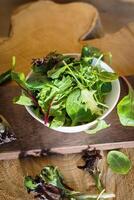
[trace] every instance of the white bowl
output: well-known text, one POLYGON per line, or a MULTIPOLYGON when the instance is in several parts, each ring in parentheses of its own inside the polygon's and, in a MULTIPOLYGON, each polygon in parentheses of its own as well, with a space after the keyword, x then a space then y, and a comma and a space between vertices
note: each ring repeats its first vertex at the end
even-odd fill
MULTIPOLYGON (((110 93, 107 96, 105 101, 108 107, 108 109, 104 112, 102 116, 99 117, 99 119, 103 119, 107 117, 105 116, 108 116, 116 105, 118 101, 120 94, 120 83, 118 79, 112 82, 112 89, 110 93)), ((95 120, 92 122, 77 126, 64 127, 66 126, 55 128, 51 128, 53 129, 60 132, 69 133, 76 133, 90 129, 93 126, 97 124, 97 120, 95 120)), ((49 127, 49 124, 45 125, 43 120, 37 117, 32 110, 30 106, 25 106, 26 109, 32 117, 33 117, 38 121, 40 122, 45 126, 49 127)), ((104 62, 100 60, 98 64, 104 69, 109 72, 114 72, 112 68, 104 62)), ((77 57, 81 56, 80 55, 80 54, 73 53, 65 54, 66 55, 71 55, 77 57)), ((27 80, 30 77, 31 73, 29 73, 27 77, 27 80)), ((97 60, 95 57, 93 61, 95 63, 97 60)))

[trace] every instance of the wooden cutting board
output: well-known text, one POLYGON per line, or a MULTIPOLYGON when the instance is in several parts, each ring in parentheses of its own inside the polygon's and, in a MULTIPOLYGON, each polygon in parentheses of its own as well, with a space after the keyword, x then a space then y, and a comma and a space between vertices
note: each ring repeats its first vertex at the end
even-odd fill
MULTIPOLYGON (((12 102, 12 98, 20 94, 20 89, 16 86, 12 84, 1 87, 0 92, 0 104, 1 106, 0 111, 4 116, 8 120, 12 126, 16 134, 17 140, 11 143, 2 145, 0 148, 0 160, 5 159, 12 159, 20 157, 25 157, 29 155, 36 156, 44 155, 54 153, 66 154, 71 153, 76 153, 80 152, 84 149, 89 145, 96 148, 101 150, 110 149, 125 147, 134 147, 134 127, 123 127, 120 123, 116 112, 116 108, 112 111, 110 115, 106 119, 107 123, 111 123, 111 127, 101 131, 94 135, 89 135, 83 132, 75 133, 63 133, 52 130, 46 127, 37 121, 32 117, 30 115, 23 106, 15 105, 12 102)), ((121 99, 127 92, 127 87, 125 83, 120 79, 121 87, 121 99)), ((128 78, 134 87, 134 75, 128 78)))

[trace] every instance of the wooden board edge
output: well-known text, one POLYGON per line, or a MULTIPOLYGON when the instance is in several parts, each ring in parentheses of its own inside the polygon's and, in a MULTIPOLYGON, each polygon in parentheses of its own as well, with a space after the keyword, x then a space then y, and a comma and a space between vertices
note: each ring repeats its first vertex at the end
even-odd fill
POLYGON ((49 149, 43 148, 45 149, 37 149, 29 150, 25 152, 26 151, 16 151, 0 153, 0 160, 10 160, 14 159, 23 158, 31 156, 34 157, 45 156, 57 154, 61 155, 68 154, 80 153, 84 150, 89 147, 92 149, 97 148, 95 149, 102 150, 108 150, 124 148, 134 148, 134 141, 126 141, 128 142, 123 142, 107 143, 86 145, 79 146, 63 147, 58 147, 49 149))

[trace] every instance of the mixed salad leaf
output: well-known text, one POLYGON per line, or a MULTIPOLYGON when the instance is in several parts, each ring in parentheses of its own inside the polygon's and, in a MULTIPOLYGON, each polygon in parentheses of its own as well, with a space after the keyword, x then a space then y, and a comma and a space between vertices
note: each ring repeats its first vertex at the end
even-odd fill
POLYGON ((134 126, 134 90, 129 81, 124 77, 122 77, 125 81, 128 87, 128 94, 121 99, 117 106, 117 113, 119 117, 119 119, 122 125, 125 126, 134 126))
POLYGON ((40 174, 33 178, 30 176, 26 176, 24 181, 24 185, 27 190, 29 193, 33 193, 34 197, 41 200, 92 200, 107 199, 115 197, 115 195, 113 194, 103 193, 106 191, 102 190, 100 194, 83 194, 77 191, 75 191, 66 184, 62 175, 57 168, 58 167, 50 166, 46 166, 41 170, 40 174))
POLYGON ((113 172, 124 175, 127 174, 128 174, 128 173, 132 167, 132 163, 127 156, 123 153, 119 151, 113 150, 109 152, 107 156, 107 161, 109 165, 109 166, 112 170, 113 172))
POLYGON ((23 94, 21 96, 14 99, 14 103, 23 105, 30 106, 36 114, 38 109, 39 116, 43 119, 45 124, 49 124, 50 127, 69 126, 74 126, 83 124, 91 122, 102 115, 103 113, 108 107, 105 103, 105 98, 110 91, 112 90, 112 86, 111 82, 117 78, 117 74, 110 72, 106 71, 100 67, 98 60, 103 59, 104 55, 99 49, 88 46, 84 46, 82 50, 80 58, 67 55, 63 55, 56 52, 49 53, 47 56, 41 59, 33 59, 32 64, 32 72, 28 79, 27 79, 23 73, 12 72, 12 79, 16 81, 23 90, 23 94), (95 65, 94 63, 94 59, 96 59, 95 65))

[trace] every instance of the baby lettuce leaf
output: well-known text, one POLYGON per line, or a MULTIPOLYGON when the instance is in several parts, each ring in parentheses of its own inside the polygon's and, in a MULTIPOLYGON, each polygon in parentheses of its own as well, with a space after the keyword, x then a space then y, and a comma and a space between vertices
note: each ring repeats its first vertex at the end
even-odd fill
POLYGON ((108 124, 103 120, 98 120, 98 124, 97 125, 94 129, 90 129, 86 131, 85 132, 89 134, 95 134, 100 131, 109 127, 110 127, 110 124, 108 124))
POLYGON ((67 113, 70 117, 72 120, 72 125, 74 125, 80 122, 84 122, 91 121, 92 115, 89 109, 85 109, 85 107, 82 103, 81 100, 81 96, 80 96, 81 94, 80 89, 76 89, 72 91, 67 98, 66 103, 66 109, 67 113))
POLYGON ((13 99, 13 103, 26 106, 30 106, 34 105, 34 104, 31 98, 27 97, 25 94, 21 94, 23 95, 16 97, 13 99))
POLYGON ((131 85, 125 77, 121 77, 124 79, 128 86, 129 91, 128 95, 127 95, 121 99, 122 100, 118 103, 117 108, 117 113, 119 117, 119 119, 122 125, 125 126, 134 126, 134 90, 131 85))
POLYGON ((127 174, 131 168, 132 166, 131 162, 127 156, 123 153, 118 151, 112 150, 114 151, 110 151, 107 156, 107 161, 109 165, 109 166, 112 170, 112 171, 117 173, 120 174, 127 174))
POLYGON ((81 90, 81 95, 82 103, 85 103, 87 109, 90 109, 91 113, 94 114, 100 115, 101 114, 101 110, 98 106, 96 100, 95 102, 94 95, 95 91, 94 90, 90 91, 88 89, 85 89, 81 90))

